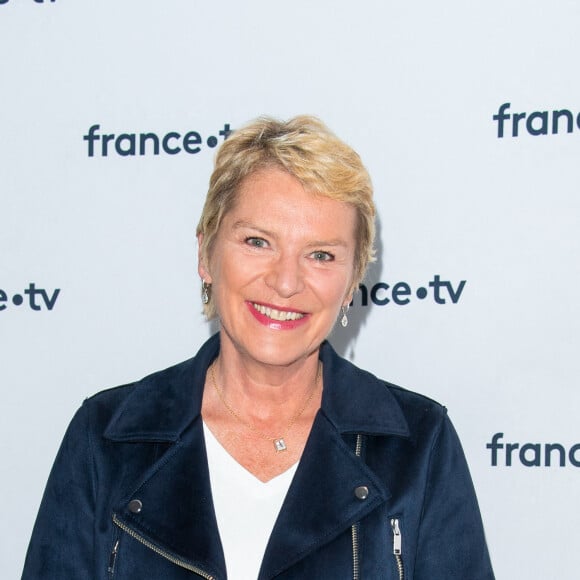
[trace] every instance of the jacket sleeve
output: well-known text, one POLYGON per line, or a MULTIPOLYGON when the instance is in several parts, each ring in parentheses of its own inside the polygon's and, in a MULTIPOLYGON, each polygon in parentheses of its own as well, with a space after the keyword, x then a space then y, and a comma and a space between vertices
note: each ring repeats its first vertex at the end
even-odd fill
POLYGON ((91 447, 91 436, 87 403, 77 412, 66 433, 52 468, 45 490, 28 549, 22 579, 27 580, 83 580, 94 578, 93 555, 95 490, 95 478, 91 447))
POLYGON ((451 422, 445 413, 432 450, 419 532, 415 576, 416 580, 490 580, 494 579, 477 500, 465 457, 460 442, 451 422))

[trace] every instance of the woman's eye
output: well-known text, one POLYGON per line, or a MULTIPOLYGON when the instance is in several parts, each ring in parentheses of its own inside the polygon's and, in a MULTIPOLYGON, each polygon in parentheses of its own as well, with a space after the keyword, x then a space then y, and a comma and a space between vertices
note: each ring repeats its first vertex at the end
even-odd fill
POLYGON ((256 237, 247 237, 245 241, 247 244, 253 247, 259 248, 266 247, 267 243, 264 239, 256 237))
POLYGON ((323 251, 314 251, 312 255, 313 259, 317 261, 331 261, 335 258, 334 257, 331 253, 323 251))

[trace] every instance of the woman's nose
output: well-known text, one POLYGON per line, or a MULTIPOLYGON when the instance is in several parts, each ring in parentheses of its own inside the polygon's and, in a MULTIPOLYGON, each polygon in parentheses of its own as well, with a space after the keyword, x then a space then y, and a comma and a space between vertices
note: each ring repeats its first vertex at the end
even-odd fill
POLYGON ((266 275, 265 279, 266 285, 276 291, 278 295, 284 298, 288 298, 302 291, 304 287, 303 274, 299 259, 291 256, 279 256, 271 265, 266 275))

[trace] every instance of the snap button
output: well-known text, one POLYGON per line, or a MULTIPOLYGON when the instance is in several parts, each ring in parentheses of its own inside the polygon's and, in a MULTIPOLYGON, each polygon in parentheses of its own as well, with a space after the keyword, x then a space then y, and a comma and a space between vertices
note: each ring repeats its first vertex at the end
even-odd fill
POLYGON ((128 507, 129 511, 136 514, 140 513, 142 509, 142 503, 139 499, 134 499, 129 502, 128 507))
POLYGON ((361 500, 365 500, 368 498, 369 492, 369 491, 367 486, 359 486, 355 488, 354 493, 357 499, 361 500))

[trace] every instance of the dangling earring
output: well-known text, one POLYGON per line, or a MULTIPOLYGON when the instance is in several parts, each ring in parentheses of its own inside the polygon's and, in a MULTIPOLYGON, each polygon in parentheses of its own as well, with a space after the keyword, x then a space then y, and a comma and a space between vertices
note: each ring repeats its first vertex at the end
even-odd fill
POLYGON ((202 302, 205 306, 206 305, 208 304, 210 299, 209 295, 209 291, 210 285, 208 285, 202 278, 202 302))
POLYGON ((342 313, 343 315, 341 319, 341 323, 342 327, 347 327, 349 322, 348 319, 347 314, 349 307, 349 305, 347 305, 342 307, 342 313))

